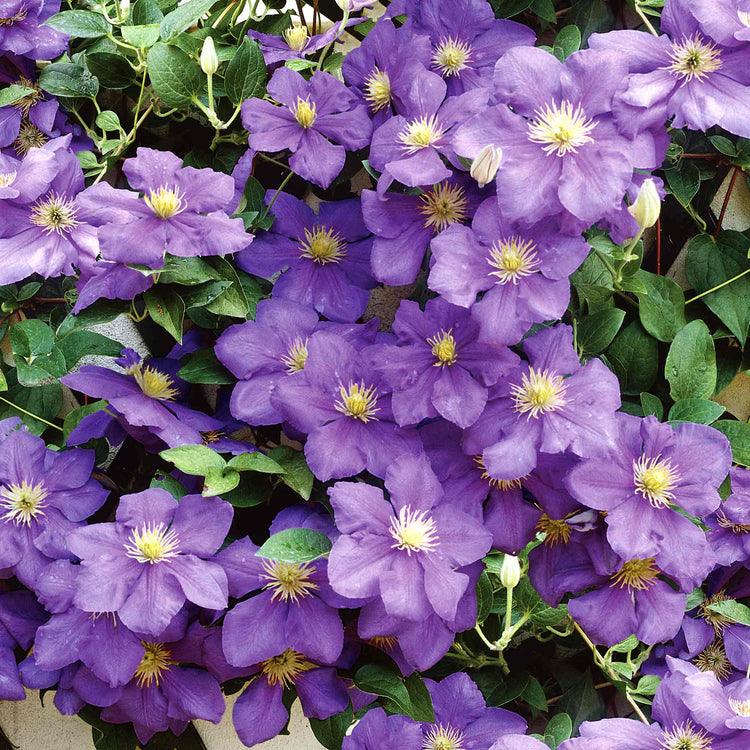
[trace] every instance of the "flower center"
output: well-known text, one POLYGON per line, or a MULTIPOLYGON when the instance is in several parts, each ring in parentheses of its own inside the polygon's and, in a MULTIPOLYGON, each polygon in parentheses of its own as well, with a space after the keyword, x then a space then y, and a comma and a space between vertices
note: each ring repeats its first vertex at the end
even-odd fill
POLYGON ((508 239, 503 239, 493 244, 486 262, 496 270, 489 272, 489 275, 497 277, 497 283, 503 285, 509 282, 517 285, 520 278, 534 273, 540 264, 535 251, 535 244, 530 240, 524 241, 520 236, 514 236, 508 239))
POLYGON ((471 48, 469 44, 464 41, 451 37, 441 39, 438 45, 434 48, 431 60, 433 66, 438 68, 443 76, 454 76, 459 75, 461 70, 465 69, 471 57, 471 48))
POLYGON ((311 595, 311 591, 319 588, 317 584, 309 580, 315 572, 315 568, 311 568, 309 563, 301 564, 294 564, 277 561, 263 561, 264 573, 260 577, 270 582, 263 587, 273 591, 272 601, 279 599, 285 602, 291 600, 296 604, 300 599, 311 595))
POLYGON ((750 700, 745 700, 729 699, 729 703, 730 707, 734 713, 740 716, 745 717, 750 717, 750 700))
POLYGON ((290 49, 294 51, 300 52, 306 47, 308 39, 308 33, 307 28, 301 25, 295 25, 283 31, 283 37, 290 49))
POLYGON ((177 556, 179 552, 179 539, 174 529, 168 529, 164 523, 154 524, 150 523, 144 525, 139 529, 132 530, 129 543, 125 545, 126 555, 142 563, 155 564, 177 556))
POLYGON ((701 618, 714 628, 716 632, 720 633, 729 625, 733 622, 730 618, 710 608, 711 606, 728 600, 729 598, 724 591, 719 591, 712 596, 704 600, 698 607, 698 613, 701 618))
POLYGON ((285 366, 288 373, 292 373, 300 371, 304 369, 308 353, 307 344, 309 339, 296 338, 289 349, 287 354, 281 357, 281 361, 285 366))
POLYGON ((540 371, 530 367, 528 373, 523 373, 521 385, 511 385, 511 395, 514 401, 514 409, 521 414, 525 413, 536 419, 541 414, 555 411, 566 405, 565 395, 566 387, 562 377, 549 370, 540 371))
POLYGON ((261 667, 262 672, 271 686, 279 684, 286 688, 294 684, 300 675, 316 667, 315 665, 305 659, 304 655, 291 649, 286 649, 283 653, 262 662, 261 667))
POLYGON ((665 69, 669 71, 675 76, 682 79, 683 84, 687 83, 696 77, 700 82, 711 73, 719 69, 722 65, 719 48, 712 42, 705 42, 699 32, 691 38, 685 38, 679 43, 673 43, 669 55, 671 62, 665 69))
POLYGON ((393 650, 398 644, 398 637, 380 636, 376 636, 367 640, 367 643, 380 650, 388 652, 393 650))
POLYGON ((707 672, 712 672, 718 679, 723 680, 731 673, 732 667, 728 659, 723 645, 720 641, 716 641, 704 649, 698 656, 693 659, 693 663, 702 671, 707 672))
POLYGON ((456 343, 454 338, 451 333, 452 329, 446 331, 441 329, 438 334, 426 340, 428 344, 432 347, 431 351, 436 360, 434 366, 440 367, 453 365, 457 360, 456 343))
POLYGON ((659 743, 662 750, 711 750, 712 744, 710 737, 703 730, 697 730, 689 721, 684 724, 675 727, 669 731, 665 730, 662 738, 659 743))
POLYGON ((220 430, 212 430, 208 431, 202 431, 201 433, 202 441, 203 445, 208 445, 219 441, 224 436, 224 432, 220 430))
POLYGON ((662 460, 660 455, 654 458, 649 458, 644 455, 637 460, 633 462, 633 468, 635 491, 647 499, 652 506, 657 509, 668 507, 674 499, 675 495, 672 491, 676 486, 680 476, 668 460, 662 460))
POLYGON ((304 241, 300 242, 301 257, 310 259, 322 265, 329 263, 337 263, 346 256, 346 243, 338 232, 334 229, 317 224, 312 230, 304 229, 304 241))
POLYGON ((429 516, 426 511, 412 511, 410 506, 406 505, 400 509, 398 517, 391 520, 390 534, 395 541, 391 548, 407 551, 410 557, 413 552, 432 552, 438 547, 439 541, 435 523, 429 516))
POLYGON ((173 381, 171 377, 152 367, 139 364, 132 368, 131 372, 143 393, 147 397, 162 401, 174 401, 179 394, 179 390, 173 387, 173 381))
POLYGON ((341 413, 352 418, 360 420, 365 423, 371 420, 378 421, 374 414, 381 410, 377 405, 377 391, 375 386, 366 387, 364 381, 357 383, 350 381, 348 386, 340 385, 339 390, 341 400, 334 402, 335 409, 341 413))
POLYGON ((571 152, 576 153, 579 147, 594 140, 590 134, 597 124, 591 119, 587 119, 585 114, 580 104, 575 108, 571 102, 564 100, 559 106, 555 103, 547 104, 541 109, 536 111, 533 118, 529 124, 529 140, 536 143, 545 144, 542 150, 549 155, 554 153, 561 158, 571 152))
POLYGON ((25 156, 33 148, 38 148, 43 146, 50 138, 33 124, 29 122, 22 122, 18 135, 14 141, 14 150, 20 156, 25 156))
POLYGON ((27 8, 22 4, 19 9, 13 16, 9 17, 0 17, 0 27, 7 27, 11 26, 16 23, 23 21, 27 16, 28 12, 27 8))
POLYGON ((635 559, 625 562, 620 570, 612 576, 612 586, 626 587, 630 590, 645 590, 654 583, 659 571, 654 562, 654 558, 648 558, 646 559, 635 559))
POLYGON ((24 479, 21 484, 11 484, 0 488, 0 506, 7 511, 1 517, 5 520, 13 522, 17 525, 23 524, 28 526, 39 516, 44 516, 45 500, 48 493, 42 483, 32 484, 24 479))
POLYGON ((155 191, 149 191, 148 196, 144 195, 144 200, 149 207, 157 217, 163 220, 168 219, 175 215, 179 214, 188 207, 183 195, 176 186, 170 188, 166 185, 162 185, 155 191))
POLYGON ((743 534, 750 533, 750 524, 744 524, 736 523, 727 518, 727 517, 721 509, 717 514, 717 522, 720 527, 728 529, 735 534, 743 534))
POLYGON ((424 739, 422 746, 423 750, 464 750, 462 733, 454 729, 449 725, 440 724, 428 732, 424 739))
POLYGON ((5 173, 0 173, 0 188, 6 188, 13 184, 17 175, 17 171, 5 173))
POLYGON ((145 651, 144 655, 134 674, 138 687, 143 688, 149 688, 153 682, 158 687, 162 674, 170 669, 170 666, 177 663, 171 659, 171 652, 163 643, 155 643, 142 641, 145 651))
POLYGON ((440 128, 436 114, 415 119, 409 122, 404 130, 399 134, 398 139, 401 143, 401 147, 406 153, 413 154, 438 142, 444 134, 444 131, 440 128))
POLYGON ((365 94, 365 98, 374 113, 389 106, 391 101, 392 95, 390 79, 387 73, 375 67, 366 80, 364 86, 365 94))
POLYGON ((68 199, 59 194, 51 193, 44 199, 37 201, 31 209, 30 220, 33 224, 42 228, 46 234, 56 233, 61 236, 69 232, 80 223, 76 219, 77 208, 74 204, 72 199, 68 199))
POLYGON ((554 546, 560 543, 565 544, 569 542, 572 530, 571 526, 567 523, 565 519, 556 519, 550 518, 546 513, 541 516, 536 525, 536 530, 546 534, 544 542, 546 546, 554 546))
POLYGON ((738 10, 737 12, 740 22, 745 26, 750 27, 750 12, 746 11, 738 10))
POLYGON ((504 491, 508 491, 515 488, 520 489, 522 485, 522 481, 526 476, 510 480, 497 479, 490 476, 486 469, 482 455, 477 455, 472 458, 481 472, 481 479, 487 481, 491 488, 495 488, 504 491))
POLYGON ((45 98, 42 89, 35 83, 22 75, 16 83, 20 86, 32 89, 31 93, 13 103, 13 106, 27 115, 32 107, 45 98))
POLYGON ((317 116, 316 111, 316 105, 313 101, 312 105, 307 97, 305 99, 298 97, 295 107, 292 111, 297 121, 303 129, 309 129, 315 121, 317 116))
POLYGON ((436 233, 442 231, 452 224, 461 222, 466 219, 468 202, 463 189, 457 186, 452 186, 447 183, 442 183, 435 188, 420 195, 420 213, 426 217, 424 228, 432 228, 436 233))

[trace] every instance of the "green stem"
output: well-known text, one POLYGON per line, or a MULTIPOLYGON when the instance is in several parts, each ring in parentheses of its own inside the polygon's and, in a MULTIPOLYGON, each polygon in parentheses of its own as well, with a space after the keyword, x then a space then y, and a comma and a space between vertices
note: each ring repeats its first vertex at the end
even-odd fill
POLYGON ((324 61, 330 50, 341 35, 345 31, 350 12, 348 6, 344 11, 342 20, 339 26, 338 32, 334 38, 323 50, 319 58, 317 66, 317 70, 321 70, 323 61, 324 61))
POLYGON ((635 4, 634 2, 636 12, 644 23, 651 34, 657 37, 659 36, 658 34, 648 19, 646 14, 641 10, 639 0, 635 0, 635 4))
POLYGON ((505 627, 505 631, 503 635, 511 630, 512 622, 512 613, 513 591, 513 587, 506 587, 506 604, 505 627))
POLYGON ((697 295, 686 301, 686 305, 726 286, 744 276, 750 273, 750 267, 744 271, 740 273, 720 284, 712 288, 697 295))
POLYGON ((496 645, 489 641, 483 632, 479 624, 475 625, 475 631, 479 636, 483 643, 492 651, 496 651, 497 649, 496 645))
POLYGON ((212 74, 207 74, 207 95, 209 107, 209 111, 213 113, 215 112, 214 108, 213 95, 213 84, 212 80, 213 76, 212 74))
POLYGON ((263 214, 262 218, 267 217, 270 213, 271 209, 276 201, 279 195, 290 179, 293 175, 293 172, 290 171, 288 175, 284 179, 274 195, 270 203, 263 214))
POLYGON ((9 405, 18 411, 43 423, 60 431, 63 432, 63 428, 49 421, 22 408, 16 404, 9 400, 1 396, 0 397, 0 401, 2 401, 9 405))
POLYGON ((617 273, 615 269, 603 253, 599 249, 594 248, 594 252, 600 260, 605 266, 612 277, 613 281, 616 279, 616 275, 617 273))

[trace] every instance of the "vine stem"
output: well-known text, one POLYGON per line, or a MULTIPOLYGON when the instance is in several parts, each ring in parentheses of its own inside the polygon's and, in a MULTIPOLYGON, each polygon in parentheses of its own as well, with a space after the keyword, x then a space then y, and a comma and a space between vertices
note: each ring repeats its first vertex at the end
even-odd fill
POLYGON ((288 175, 284 179, 274 195, 270 203, 267 207, 264 213, 262 218, 268 216, 277 198, 294 173, 290 171, 288 175))
POLYGON ((647 28, 651 34, 658 38, 658 34, 651 23, 648 19, 647 15, 641 10, 640 3, 638 0, 635 0, 634 4, 636 12, 644 23, 647 28))
POLYGON ((0 401, 2 401, 20 412, 62 432, 64 429, 53 423, 45 419, 22 408, 13 402, 1 396, 0 397, 0 401))
POLYGON ((685 302, 686 305, 726 286, 732 283, 742 277, 750 273, 750 268, 749 268, 720 284, 693 297, 685 302))
POLYGON ((739 173, 739 169, 735 168, 723 202, 721 210, 718 218, 717 227, 714 235, 715 239, 719 235, 731 195, 733 191, 739 173))

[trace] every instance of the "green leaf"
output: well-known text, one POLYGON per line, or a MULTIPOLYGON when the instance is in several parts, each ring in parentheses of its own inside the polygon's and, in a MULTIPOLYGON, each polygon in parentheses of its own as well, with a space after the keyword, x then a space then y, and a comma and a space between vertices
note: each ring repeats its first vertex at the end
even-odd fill
POLYGON ((90 72, 80 65, 72 63, 59 62, 50 64, 43 69, 38 79, 38 85, 45 91, 53 96, 95 98, 99 90, 99 83, 97 78, 90 72))
MULTIPOLYGON (((58 383, 54 383, 32 387, 19 386, 15 373, 11 371, 7 376, 9 387, 6 397, 17 406, 26 411, 48 421, 53 420, 60 411, 62 404, 62 386, 58 383)), ((20 417, 32 434, 39 435, 48 429, 48 425, 18 410, 4 401, 0 401, 0 418, 5 418, 13 416, 20 417)))
POLYGON ((272 492, 272 486, 268 479, 268 475, 247 473, 245 474, 240 474, 240 483, 235 489, 228 493, 223 494, 222 499, 228 502, 235 507, 253 507, 258 505, 267 501, 272 492))
POLYGON ((221 295, 225 290, 231 286, 231 282, 227 281, 211 281, 203 284, 195 285, 180 291, 180 295, 187 309, 204 307, 221 295))
POLYGON ((632 691, 641 695, 654 695, 661 681, 657 675, 643 675, 638 682, 636 689, 632 691))
POLYGON ((4 373, 0 369, 0 392, 4 392, 8 390, 8 385, 6 377, 4 373))
POLYGON ((494 600, 493 591, 493 586, 488 575, 486 569, 480 576, 477 582, 476 588, 477 606, 477 623, 481 625, 491 613, 494 600))
POLYGON ((168 491, 178 502, 187 492, 183 486, 174 478, 167 474, 161 473, 155 475, 152 479, 149 485, 150 488, 159 488, 168 491))
POLYGON ((538 680, 532 676, 530 677, 524 690, 520 697, 536 712, 543 712, 547 711, 548 707, 546 696, 543 688, 538 680))
POLYGON ((124 41, 132 45, 142 49, 148 48, 154 45, 159 39, 159 23, 150 24, 131 26, 125 26, 121 27, 121 31, 124 41))
POLYGON ((45 323, 37 319, 27 319, 18 322, 10 327, 10 342, 14 353, 22 357, 27 358, 50 354, 55 344, 55 337, 51 328, 45 323))
POLYGON ((34 89, 19 85, 14 84, 0 90, 0 107, 10 105, 18 101, 31 94, 35 93, 34 89))
POLYGON ((315 530, 303 528, 292 528, 274 534, 264 543, 256 553, 257 556, 289 563, 302 563, 317 559, 328 554, 332 546, 330 539, 323 533, 315 530))
POLYGON ((226 461, 217 453, 206 445, 184 445, 162 451, 159 455, 166 460, 171 462, 181 471, 187 474, 205 476, 210 468, 223 470, 226 466, 226 461))
POLYGON ((531 676, 526 672, 514 671, 499 685, 493 690, 487 700, 487 704, 493 706, 502 706, 512 701, 521 696, 524 692, 531 676))
POLYGON ((696 195, 700 187, 700 174, 696 165, 692 162, 688 160, 681 160, 679 167, 665 171, 666 180, 670 190, 683 206, 687 206, 696 195))
POLYGON ((209 467, 205 475, 205 480, 202 495, 207 497, 209 496, 220 495, 232 491, 239 485, 240 479, 240 475, 237 471, 227 468, 219 468, 209 467))
POLYGON ((90 72, 95 75, 103 88, 119 90, 125 89, 135 81, 136 73, 123 56, 107 52, 95 52, 86 54, 86 64, 90 72))
POLYGON ((717 376, 717 371, 714 342, 705 323, 700 320, 694 320, 677 333, 670 347, 665 364, 665 375, 670 385, 670 394, 674 401, 687 398, 699 398, 708 399, 713 395, 717 376))
POLYGON ((579 320, 576 327, 576 341, 582 351, 592 354, 598 354, 604 351, 610 344, 620 329, 625 317, 625 312, 618 308, 609 308, 589 315, 579 320))
POLYGON ((159 32, 161 37, 165 42, 173 40, 181 33, 197 22, 202 16, 208 12, 217 0, 190 0, 166 15, 161 22, 159 32))
POLYGON ((640 270, 636 277, 644 284, 645 292, 638 294, 640 320, 646 331, 660 341, 671 342, 675 336, 686 324, 684 295, 680 287, 672 279, 640 270))
POLYGON ((412 711, 409 715, 417 721, 426 722, 435 722, 435 716, 431 696, 421 675, 415 671, 406 678, 404 682, 408 692, 412 707, 412 711))
POLYGON ((45 23, 63 34, 76 38, 96 38, 108 35, 111 31, 112 27, 101 14, 84 10, 69 10, 52 15, 45 23))
POLYGON ((185 305, 181 298, 172 289, 156 286, 147 290, 144 294, 144 300, 149 314, 152 320, 169 332, 178 343, 182 341, 182 323, 185 311, 185 305))
POLYGON ((264 59, 257 42, 245 37, 229 63, 225 72, 224 85, 227 96, 234 105, 238 105, 248 98, 262 96, 266 85, 266 68, 264 59))
POLYGON ((562 711, 566 712, 572 719, 575 732, 583 721, 599 719, 603 714, 604 710, 602 698, 594 687, 591 674, 588 670, 583 678, 578 674, 565 691, 558 705, 562 711))
POLYGON ((562 28, 555 39, 553 45, 553 54, 562 62, 571 54, 580 49, 582 39, 580 29, 574 25, 569 25, 562 28))
POLYGON ((712 144, 719 152, 728 156, 733 157, 738 153, 733 142, 724 136, 715 135, 717 136, 709 136, 709 140, 712 144))
POLYGON ((614 306, 613 297, 614 292, 611 274, 595 253, 591 252, 580 268, 571 275, 571 281, 575 288, 580 301, 587 304, 589 314, 614 306))
POLYGON ((231 286, 216 299, 207 305, 204 309, 219 315, 242 318, 246 318, 249 312, 249 304, 238 274, 232 264, 220 257, 212 257, 210 264, 222 279, 233 282, 231 286))
MULTIPOLYGON (((691 240, 687 249, 685 270, 692 287, 699 293, 707 291, 750 269, 748 254, 750 239, 742 233, 733 231, 723 231, 717 239, 707 234, 698 235, 691 240)), ((740 346, 744 347, 750 328, 750 273, 705 296, 702 300, 721 320, 739 341, 740 346)))
POLYGON ((585 45, 591 33, 610 31, 614 26, 614 15, 609 4, 604 0, 573 0, 572 9, 568 18, 571 24, 575 25, 581 30, 582 40, 585 45))
POLYGON ((533 613, 531 617, 532 622, 543 627, 559 625, 568 618, 567 606, 561 603, 557 608, 547 607, 533 613))
POLYGON ((96 120, 96 125, 105 131, 120 131, 122 128, 118 115, 114 112, 110 110, 104 110, 97 115, 96 120))
POLYGON ((510 18, 528 9, 532 4, 533 0, 490 0, 490 3, 495 11, 497 16, 501 18, 510 18))
POLYGON ((710 424, 718 419, 724 413, 725 408, 719 404, 710 400, 695 398, 685 398, 677 401, 670 410, 668 418, 671 421, 680 421, 693 422, 701 424, 710 424))
POLYGON ((239 472, 244 471, 255 471, 270 474, 283 474, 284 470, 275 460, 258 451, 250 453, 246 453, 235 456, 229 460, 227 466, 239 472))
POLYGON ((201 349, 188 356, 185 363, 178 373, 179 377, 189 383, 210 384, 231 384, 236 382, 236 378, 219 362, 213 349, 201 349))
POLYGON ((659 398, 647 392, 642 392, 640 395, 640 400, 644 416, 652 415, 656 416, 659 421, 663 421, 664 411, 663 404, 659 398))
POLYGON ((431 700, 428 692, 425 699, 424 693, 416 686, 421 679, 417 672, 413 673, 410 685, 411 691, 397 673, 377 664, 366 664, 357 670, 354 676, 354 684, 362 691, 387 698, 393 705, 397 712, 420 721, 433 722, 435 718, 431 700), (412 693, 417 697, 419 705, 415 706, 412 700, 412 693), (426 707, 422 704, 425 700, 430 700, 426 707))
POLYGON ((734 600, 727 600, 713 604, 707 605, 709 609, 725 616, 734 622, 750 627, 750 608, 734 600))
POLYGON ((734 462, 750 468, 750 424, 732 420, 718 420, 711 426, 723 433, 729 441, 732 448, 734 462))
POLYGON ((557 19, 556 16, 556 11, 553 0, 534 0, 531 6, 531 9, 536 16, 549 23, 555 23, 557 19))
POLYGON ((284 472, 281 477, 282 481, 305 500, 309 500, 313 489, 314 477, 308 466, 303 452, 295 450, 287 446, 280 446, 271 450, 269 455, 283 468, 284 472))
POLYGON ((211 280, 219 280, 220 276, 211 266, 199 257, 181 257, 166 255, 164 266, 159 273, 159 284, 169 284, 173 283, 181 285, 192 286, 211 280))
POLYGON ((627 638, 611 647, 608 651, 615 653, 628 653, 634 650, 638 646, 639 642, 638 638, 632 634, 627 638))
POLYGON ((133 6, 131 16, 132 23, 136 25, 159 25, 164 16, 159 4, 154 0, 137 0, 133 6))
POLYGON ((550 719, 545 729, 544 740, 548 747, 553 749, 557 748, 559 744, 571 737, 573 729, 573 723, 571 717, 566 713, 558 713, 550 719))
POLYGON ((186 54, 180 50, 162 43, 157 43, 149 50, 147 58, 149 75, 155 92, 164 103, 170 107, 183 108, 190 103, 191 99, 199 93, 204 83, 204 78, 197 64, 186 54))
POLYGON ((58 346, 64 357, 68 369, 72 368, 82 357, 92 355, 114 357, 119 356, 123 348, 122 344, 97 332, 79 329, 68 334, 58 341, 58 346))
POLYGON ((606 355, 607 362, 618 377, 623 393, 634 395, 649 389, 655 381, 658 373, 658 342, 646 332, 639 322, 634 321, 618 334, 609 348, 606 355))
POLYGON ((110 322, 114 320, 129 309, 129 303, 119 300, 100 300, 93 305, 87 308, 76 315, 70 314, 62 321, 57 330, 58 337, 61 337, 69 333, 76 328, 84 328, 110 322))
POLYGON ((343 741, 348 729, 354 721, 354 717, 352 707, 348 706, 346 710, 324 720, 310 718, 309 720, 312 731, 319 743, 328 750, 341 750, 343 741))

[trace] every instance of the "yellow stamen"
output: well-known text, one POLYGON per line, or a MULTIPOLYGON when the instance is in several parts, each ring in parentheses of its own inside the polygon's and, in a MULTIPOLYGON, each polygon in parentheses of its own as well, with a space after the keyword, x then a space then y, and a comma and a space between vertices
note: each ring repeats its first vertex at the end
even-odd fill
POLYGON ((179 394, 179 390, 173 387, 173 381, 171 377, 153 367, 140 364, 131 368, 130 373, 135 379, 142 391, 147 397, 162 401, 172 401, 176 399, 179 394))
POLYGON ((329 263, 337 263, 346 256, 346 242, 336 230, 322 225, 315 225, 312 230, 304 229, 304 241, 300 242, 299 248, 301 252, 301 257, 310 259, 322 265, 329 263))
POLYGON ((457 354, 455 338, 451 335, 452 329, 446 331, 441 329, 438 334, 425 340, 432 348, 432 353, 437 360, 433 365, 439 367, 449 366, 453 364, 457 361, 457 354))
POLYGON ((314 664, 306 660, 303 654, 287 648, 283 653, 262 662, 261 669, 271 687, 280 684, 285 688, 291 687, 303 673, 315 668, 314 664))
POLYGON ((728 600, 729 598, 725 592, 721 590, 703 601, 698 608, 698 613, 701 618, 714 628, 717 633, 721 633, 728 626, 734 621, 717 611, 710 609, 711 606, 728 600))
POLYGON ((589 136, 597 124, 591 119, 587 119, 585 114, 580 104, 575 108, 571 102, 564 100, 559 106, 555 103, 547 104, 541 109, 536 111, 529 125, 529 140, 536 143, 545 144, 542 150, 549 155, 555 154, 560 157, 576 152, 579 147, 595 140, 589 136))
POLYGON ((0 506, 7 511, 3 514, 2 519, 21 525, 29 526, 38 517, 44 515, 45 502, 48 492, 42 483, 33 484, 24 479, 20 485, 15 483, 0 487, 0 506))
POLYGON ((171 188, 165 185, 161 185, 156 191, 150 191, 148 195, 144 195, 144 201, 157 217, 163 220, 167 219, 182 212, 187 208, 187 204, 179 190, 176 186, 171 188))
POLYGON ((528 475, 516 479, 508 480, 497 479, 490 476, 486 469, 482 455, 477 455, 472 457, 481 473, 481 479, 486 480, 491 487, 504 491, 508 491, 512 489, 520 489, 522 486, 522 482, 528 475))
POLYGON ((308 40, 308 32, 307 28, 301 25, 294 25, 283 32, 283 37, 290 49, 297 52, 301 51, 306 47, 308 40))
POLYGON ((660 571, 655 565, 654 557, 645 559, 635 559, 625 562, 620 570, 611 577, 612 582, 611 586, 627 587, 630 591, 635 590, 645 590, 653 585, 660 571))
POLYGON ((281 357, 281 361, 286 367, 287 373, 292 373, 300 371, 304 369, 308 355, 307 343, 309 339, 307 337, 303 340, 298 337, 293 342, 287 354, 281 357))
POLYGON ((364 84, 365 98, 374 113, 389 106, 391 102, 392 95, 390 79, 387 73, 375 67, 366 80, 364 84))
POLYGON ((683 85, 695 78, 701 81, 720 68, 722 64, 719 48, 711 41, 705 42, 699 32, 692 37, 684 39, 679 43, 673 43, 669 55, 671 62, 665 69, 677 77, 683 79, 683 85))
POLYGON ((170 666, 177 663, 171 659, 171 651, 163 643, 155 643, 142 641, 145 651, 144 655, 134 674, 137 684, 139 688, 149 688, 153 682, 158 688, 162 674, 170 669, 170 666))
POLYGON ((31 223, 42 228, 47 235, 54 232, 61 236, 69 232, 80 223, 76 218, 77 208, 72 199, 68 199, 59 194, 50 193, 47 197, 36 202, 31 209, 30 218, 31 223))
POLYGON ((656 457, 651 458, 644 456, 633 462, 633 468, 635 492, 646 498, 653 507, 658 509, 668 507, 676 496, 672 491, 676 486, 680 476, 668 460, 662 460, 660 455, 656 457))
POLYGON ((717 522, 720 527, 730 530, 734 534, 743 534, 750 533, 750 524, 742 524, 733 522, 728 519, 722 509, 717 512, 717 522))
POLYGON ((428 732, 423 741, 422 750, 465 750, 463 743, 464 741, 463 734, 448 725, 440 724, 428 732))
POLYGON ((315 568, 310 567, 310 563, 300 564, 295 564, 276 561, 263 561, 263 568, 265 572, 259 577, 269 581, 263 588, 273 590, 272 601, 278 599, 284 602, 291 601, 296 604, 303 598, 310 596, 312 591, 319 588, 317 584, 308 579, 315 573, 315 568))
POLYGON ((20 126, 19 133, 13 143, 15 152, 20 156, 24 156, 28 154, 32 148, 39 148, 49 141, 49 137, 34 125, 24 120, 20 126))
POLYGON ((440 184, 435 188, 424 193, 420 197, 420 213, 426 217, 424 224, 425 228, 432 228, 436 233, 442 231, 452 224, 463 222, 467 217, 468 201, 462 188, 457 186, 452 186, 445 182, 440 184))
POLYGON ((745 717, 750 717, 750 700, 729 699, 729 703, 730 707, 734 713, 740 716, 745 717))
POLYGON ((552 519, 545 513, 540 518, 536 525, 536 530, 546 534, 544 542, 546 546, 555 546, 560 543, 565 544, 569 542, 572 531, 571 526, 567 523, 565 519, 552 519))
POLYGON ((167 529, 164 523, 155 524, 149 523, 144 525, 139 529, 132 529, 128 544, 124 544, 127 555, 141 563, 155 564, 177 556, 179 552, 179 539, 176 532, 172 529, 167 529))
POLYGON ((369 644, 378 649, 388 652, 392 651, 398 644, 398 640, 396 637, 376 636, 367 640, 369 644))
POLYGON ((727 657, 723 644, 719 641, 715 641, 704 649, 698 656, 693 659, 693 663, 702 671, 707 672, 712 672, 718 679, 722 680, 729 676, 732 670, 732 666, 727 657))
POLYGON ((471 46, 466 42, 453 37, 448 37, 442 39, 434 49, 431 61, 434 67, 438 68, 443 76, 455 76, 459 75, 461 70, 467 68, 471 58, 471 46))
POLYGON ((540 264, 535 251, 535 244, 530 240, 523 240, 519 235, 496 242, 492 246, 487 263, 496 270, 489 272, 489 275, 497 277, 497 283, 504 285, 510 282, 517 286, 520 278, 536 273, 537 268, 540 264))
POLYGON ((340 385, 339 389, 341 400, 334 403, 335 409, 345 415, 366 423, 371 420, 378 421, 374 414, 381 410, 377 405, 377 391, 375 386, 366 387, 364 381, 356 383, 350 381, 348 386, 340 385))
POLYGON ((549 370, 540 371, 530 367, 528 373, 523 373, 521 385, 512 385, 510 390, 514 403, 514 409, 521 414, 527 414, 535 419, 541 414, 555 411, 565 406, 567 402, 564 397, 566 390, 563 377, 549 370))
POLYGON ((659 743, 661 750, 711 750, 712 746, 711 738, 702 730, 697 730, 688 720, 686 723, 679 725, 668 731, 666 729, 659 743))
POLYGON ((750 12, 739 10, 737 12, 739 20, 745 26, 750 27, 750 12))
POLYGON ((296 104, 292 111, 298 123, 305 129, 309 129, 313 124, 317 118, 316 109, 316 105, 313 101, 312 105, 307 98, 298 97, 296 104))
POLYGON ((21 76, 16 83, 21 87, 33 89, 32 93, 29 94, 13 103, 13 107, 20 110, 24 115, 28 115, 29 111, 40 101, 45 99, 43 90, 33 81, 23 76, 21 76))
POLYGON ((423 117, 412 120, 406 126, 405 130, 400 133, 398 138, 402 145, 402 149, 409 154, 414 154, 421 150, 437 143, 443 137, 444 131, 440 128, 436 114, 429 117, 423 117))
POLYGON ((208 445, 212 443, 218 442, 224 436, 224 432, 220 430, 213 430, 201 432, 202 441, 204 445, 208 445))
POLYGON ((27 16, 28 12, 27 8, 22 4, 19 9, 13 16, 7 17, 0 17, 0 27, 9 27, 24 20, 27 16))
POLYGON ((4 188, 8 187, 14 183, 18 172, 14 171, 12 172, 4 173, 0 173, 0 188, 4 188))
POLYGON ((432 552, 438 547, 439 541, 435 523, 426 511, 412 511, 410 506, 406 505, 400 509, 398 517, 391 520, 390 534, 395 541, 391 548, 407 551, 410 557, 413 552, 432 552))

